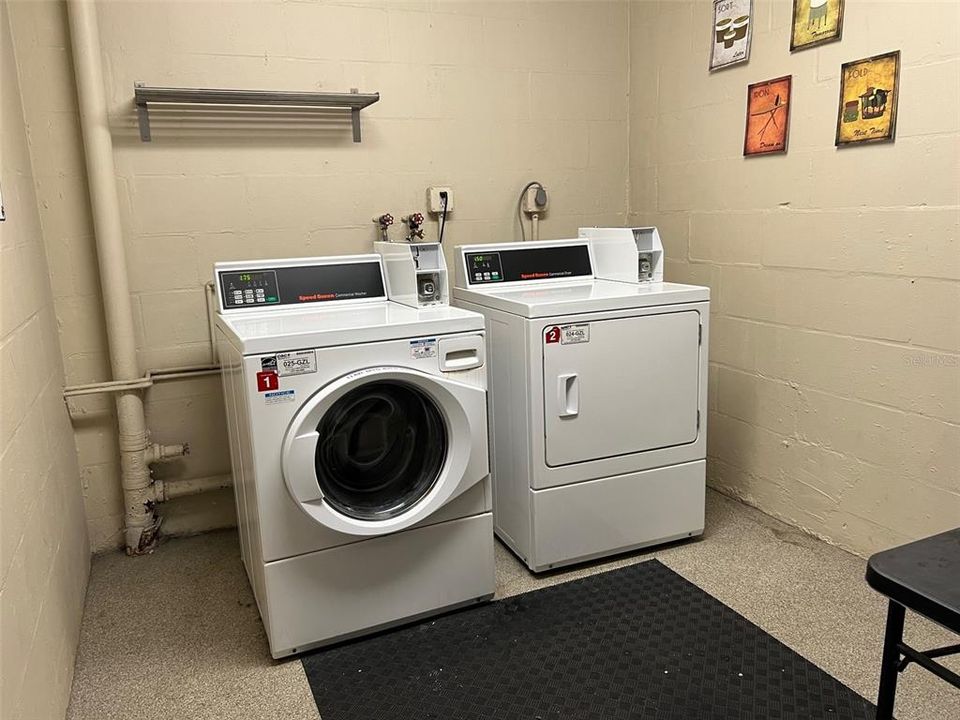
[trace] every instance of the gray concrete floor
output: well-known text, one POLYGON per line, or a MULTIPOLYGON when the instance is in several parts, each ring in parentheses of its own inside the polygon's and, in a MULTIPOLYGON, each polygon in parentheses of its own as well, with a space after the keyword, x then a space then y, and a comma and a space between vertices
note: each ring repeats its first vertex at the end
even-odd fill
MULTIPOLYGON (((166 542, 153 556, 131 559, 119 553, 100 556, 93 562, 68 718, 75 720, 203 719, 319 718, 299 660, 272 661, 241 563, 235 531, 223 531, 166 542)), ((532 576, 502 545, 497 548, 498 597, 508 596, 655 557, 866 697, 874 700, 886 603, 863 582, 865 561, 810 537, 755 510, 714 493, 708 493, 706 532, 702 540, 634 554, 541 577, 532 576)), ((960 692, 913 666, 901 677, 897 707, 898 720, 946 720, 960 717, 960 692)), ((924 648, 956 642, 953 636, 923 620, 908 616, 906 640, 924 648)))

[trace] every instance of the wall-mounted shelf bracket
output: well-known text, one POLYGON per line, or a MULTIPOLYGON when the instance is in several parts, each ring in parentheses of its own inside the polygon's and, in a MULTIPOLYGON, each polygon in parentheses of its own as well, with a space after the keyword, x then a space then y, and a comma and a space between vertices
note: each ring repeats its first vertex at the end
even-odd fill
POLYGON ((326 109, 341 108, 350 110, 354 142, 361 142, 360 110, 379 101, 379 93, 360 93, 354 90, 348 93, 267 91, 220 89, 153 87, 136 82, 134 90, 134 97, 141 140, 148 143, 151 139, 149 104, 181 105, 186 104, 246 106, 259 108, 286 107, 326 109))

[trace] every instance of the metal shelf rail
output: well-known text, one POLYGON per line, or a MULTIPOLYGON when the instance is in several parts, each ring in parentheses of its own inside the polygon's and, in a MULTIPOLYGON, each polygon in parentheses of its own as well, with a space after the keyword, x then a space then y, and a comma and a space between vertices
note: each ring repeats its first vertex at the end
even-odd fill
POLYGON ((361 142, 360 110, 380 101, 380 93, 360 93, 354 89, 348 93, 268 91, 221 89, 153 87, 137 83, 134 89, 134 97, 141 140, 148 143, 151 139, 149 104, 169 104, 173 105, 190 104, 246 106, 259 108, 274 107, 323 108, 342 108, 350 110, 354 142, 361 142))

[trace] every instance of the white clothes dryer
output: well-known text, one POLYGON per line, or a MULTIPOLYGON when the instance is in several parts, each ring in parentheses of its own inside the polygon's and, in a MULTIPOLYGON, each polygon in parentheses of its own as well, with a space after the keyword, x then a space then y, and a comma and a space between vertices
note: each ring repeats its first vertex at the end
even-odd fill
MULTIPOLYGON (((703 533, 704 522, 709 306, 709 288, 660 282, 643 283, 596 279, 592 242, 585 239, 463 246, 456 249, 454 304, 486 316, 495 530, 500 538, 535 572, 703 533)), ((626 269, 636 274, 636 256, 626 269)))
POLYGON ((495 585, 486 406, 486 367, 483 317, 445 304, 419 309, 387 301, 382 263, 378 254, 327 258, 219 263, 215 267, 219 310, 215 328, 222 368, 242 557, 263 619, 273 657, 281 657, 492 597, 495 585))

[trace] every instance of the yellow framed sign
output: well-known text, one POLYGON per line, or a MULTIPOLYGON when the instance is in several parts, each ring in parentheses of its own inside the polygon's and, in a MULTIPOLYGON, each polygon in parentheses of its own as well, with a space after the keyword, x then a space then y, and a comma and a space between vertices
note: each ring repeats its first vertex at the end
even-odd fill
POLYGON ((841 39, 843 22, 844 0, 793 0, 792 28, 790 48, 791 52, 816 46, 841 39))
POLYGON ((839 146, 858 143, 888 141, 894 140, 898 107, 898 96, 900 52, 896 51, 842 64, 840 80, 840 94, 835 145, 839 146))

